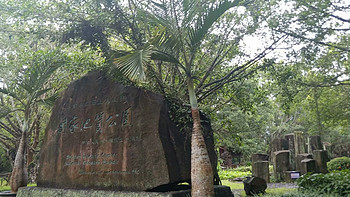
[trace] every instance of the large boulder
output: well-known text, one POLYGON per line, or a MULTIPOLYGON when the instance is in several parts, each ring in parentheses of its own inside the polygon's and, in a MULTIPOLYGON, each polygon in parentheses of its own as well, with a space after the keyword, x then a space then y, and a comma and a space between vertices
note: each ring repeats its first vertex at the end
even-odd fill
MULTIPOLYGON (((128 87, 110 80, 103 71, 95 71, 69 85, 64 93, 55 104, 45 135, 41 149, 40 163, 37 184, 42 187, 85 189, 108 189, 134 191, 155 190, 159 187, 163 188, 172 185, 190 180, 190 135, 185 132, 180 132, 169 116, 169 108, 163 96, 134 87, 128 87)), ((203 124, 206 143, 214 171, 216 173, 216 155, 214 151, 212 130, 209 123, 203 124)))

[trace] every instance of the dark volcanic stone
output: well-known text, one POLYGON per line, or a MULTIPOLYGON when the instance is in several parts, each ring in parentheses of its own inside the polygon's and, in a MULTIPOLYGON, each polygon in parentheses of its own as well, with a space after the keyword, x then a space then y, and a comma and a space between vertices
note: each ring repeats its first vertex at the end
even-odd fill
POLYGON ((316 163, 314 159, 305 159, 301 161, 301 174, 303 175, 309 172, 316 172, 316 163))
POLYGON ((328 158, 328 154, 326 150, 314 150, 313 153, 313 157, 315 161, 316 167, 316 172, 325 173, 327 173, 328 172, 327 167, 327 163, 329 159, 328 158))
POLYGON ((252 164, 252 175, 256 177, 257 177, 264 179, 268 184, 270 181, 269 166, 269 162, 267 161, 257 161, 252 164))
POLYGON ((256 153, 257 154, 252 154, 251 159, 252 163, 259 161, 269 161, 269 156, 268 154, 256 153))
POLYGON ((309 142, 310 150, 311 152, 315 150, 323 150, 323 146, 322 144, 321 137, 319 136, 310 136, 309 138, 309 142))
MULTIPOLYGON (((167 184, 176 185, 176 183, 190 180, 190 136, 184 132, 179 132, 175 125, 169 118, 168 107, 163 96, 137 88, 124 86, 108 79, 103 72, 93 72, 79 80, 72 83, 56 103, 49 123, 47 127, 41 151, 39 172, 37 184, 42 187, 69 188, 83 189, 83 188, 124 190, 133 191, 149 190, 167 184)), ((212 131, 208 125, 204 125, 204 130, 206 142, 214 170, 216 166, 216 160, 213 145, 212 131)))
POLYGON ((300 154, 296 155, 296 170, 299 171, 301 170, 301 161, 305 159, 313 159, 313 155, 310 153, 303 153, 305 154, 300 154))
POLYGON ((283 151, 277 151, 272 154, 273 158, 273 163, 274 175, 277 180, 283 180, 284 175, 284 171, 288 171, 289 169, 289 158, 290 152, 289 150, 285 150, 283 151))
POLYGON ((265 180, 261 178, 252 176, 254 177, 248 177, 247 180, 243 181, 244 185, 244 188, 246 195, 251 195, 264 194, 267 187, 267 184, 265 180))
POLYGON ((284 139, 280 138, 274 138, 271 143, 270 146, 271 155, 274 152, 284 150, 288 150, 289 146, 288 148, 288 141, 284 139))

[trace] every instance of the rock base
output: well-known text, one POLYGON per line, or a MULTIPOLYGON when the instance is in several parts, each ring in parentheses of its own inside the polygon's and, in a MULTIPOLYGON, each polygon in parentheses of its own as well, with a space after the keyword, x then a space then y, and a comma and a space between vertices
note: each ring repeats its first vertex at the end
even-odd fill
POLYGON ((1 192, 0 193, 0 197, 4 197, 7 196, 5 197, 12 196, 16 196, 16 193, 11 193, 11 191, 3 191, 1 192))
MULTIPOLYGON (((94 197, 186 197, 190 196, 190 190, 186 190, 167 192, 136 192, 114 191, 92 190, 85 190, 63 189, 48 188, 38 187, 24 187, 20 188, 17 194, 17 197, 73 197, 71 196, 78 197, 87 197, 85 196, 94 197)), ((214 186, 215 196, 222 197, 234 197, 229 187, 225 186, 220 186, 216 185, 218 186, 214 186)))

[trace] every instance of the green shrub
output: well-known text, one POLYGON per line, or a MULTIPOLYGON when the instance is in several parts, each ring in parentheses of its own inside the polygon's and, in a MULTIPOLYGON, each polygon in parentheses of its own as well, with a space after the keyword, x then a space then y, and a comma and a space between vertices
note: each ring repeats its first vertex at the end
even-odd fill
POLYGON ((300 190, 305 191, 312 191, 316 193, 327 194, 334 194, 333 196, 337 195, 344 196, 350 195, 350 171, 348 170, 345 170, 341 171, 335 171, 325 174, 308 174, 303 176, 297 180, 297 184, 299 185, 300 190))
POLYGON ((227 170, 223 170, 219 172, 218 173, 221 180, 232 180, 232 179, 244 177, 252 175, 251 174, 251 172, 247 172, 233 171, 227 170))
POLYGON ((221 180, 231 180, 237 178, 244 178, 244 177, 252 175, 252 167, 250 166, 240 166, 240 167, 229 169, 224 170, 220 170, 218 173, 221 180))
POLYGON ((337 157, 339 158, 335 158, 328 162, 327 163, 327 167, 329 171, 334 171, 339 170, 350 169, 350 158, 346 157, 337 157))
POLYGON ((231 171, 248 172, 252 172, 252 166, 240 166, 240 167, 229 169, 231 171))

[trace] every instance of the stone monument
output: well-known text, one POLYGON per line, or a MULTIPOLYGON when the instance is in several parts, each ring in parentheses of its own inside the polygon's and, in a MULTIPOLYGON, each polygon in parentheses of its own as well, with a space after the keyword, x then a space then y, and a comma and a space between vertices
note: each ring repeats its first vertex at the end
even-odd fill
POLYGON ((269 156, 268 154, 264 154, 259 153, 255 154, 252 154, 251 159, 252 157, 252 174, 254 177, 258 177, 263 179, 268 183, 270 182, 269 165, 269 156))
MULTIPOLYGON (((134 87, 128 87, 115 82, 109 79, 103 71, 95 71, 72 83, 56 102, 52 112, 52 116, 46 129, 44 140, 41 149, 37 184, 39 188, 106 190, 142 192, 149 191, 155 192, 160 191, 172 191, 178 183, 190 181, 190 135, 179 131, 169 116, 169 110, 163 96, 134 87)), ((214 172, 216 172, 216 155, 214 151, 212 132, 209 125, 203 125, 207 146, 214 172)))

